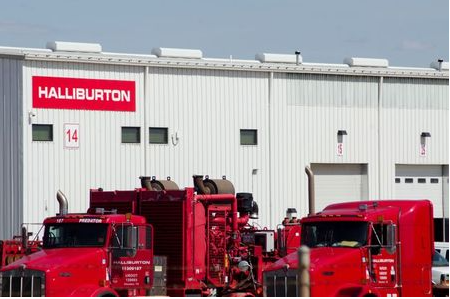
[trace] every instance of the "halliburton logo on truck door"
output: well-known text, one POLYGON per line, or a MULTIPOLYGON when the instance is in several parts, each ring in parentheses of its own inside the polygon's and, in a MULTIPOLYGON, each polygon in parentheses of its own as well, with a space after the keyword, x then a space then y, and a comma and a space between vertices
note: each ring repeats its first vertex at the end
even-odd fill
POLYGON ((72 78, 54 77, 32 76, 32 90, 33 108, 64 109, 91 110, 120 111, 136 111, 135 88, 135 81, 72 78))

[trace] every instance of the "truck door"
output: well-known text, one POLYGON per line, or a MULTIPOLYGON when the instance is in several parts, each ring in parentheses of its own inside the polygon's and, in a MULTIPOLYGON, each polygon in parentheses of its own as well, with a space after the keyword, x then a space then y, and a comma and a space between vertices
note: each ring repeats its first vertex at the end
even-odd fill
POLYGON ((398 257, 396 247, 391 244, 392 242, 397 243, 388 236, 392 233, 392 222, 384 222, 380 223, 371 224, 371 239, 369 257, 370 264, 369 268, 371 285, 375 287, 379 291, 381 296, 399 296, 398 289, 398 257))
POLYGON ((111 286, 117 290, 127 290, 132 293, 118 293, 122 295, 146 295, 141 292, 145 289, 150 289, 153 281, 153 270, 152 233, 152 227, 149 225, 142 225, 136 226, 129 224, 114 225, 112 230, 111 243, 112 246, 111 251, 111 286))

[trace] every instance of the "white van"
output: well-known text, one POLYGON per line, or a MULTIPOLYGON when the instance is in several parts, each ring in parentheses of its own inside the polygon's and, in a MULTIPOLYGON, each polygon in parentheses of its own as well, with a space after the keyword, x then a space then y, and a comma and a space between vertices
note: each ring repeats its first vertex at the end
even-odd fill
POLYGON ((449 243, 447 242, 435 242, 435 250, 439 252, 448 262, 449 260, 449 243))
POLYGON ((437 296, 442 297, 449 296, 449 263, 436 249, 433 258, 432 272, 432 276, 433 296, 437 296))

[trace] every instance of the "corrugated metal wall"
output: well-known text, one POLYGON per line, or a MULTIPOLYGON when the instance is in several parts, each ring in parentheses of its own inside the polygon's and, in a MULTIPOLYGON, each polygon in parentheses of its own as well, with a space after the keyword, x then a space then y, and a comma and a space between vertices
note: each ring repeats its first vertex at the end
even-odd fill
POLYGON ((56 200, 56 190, 61 189, 69 199, 69 212, 85 212, 88 206, 89 196, 89 188, 103 187, 108 190, 121 189, 136 187, 138 182, 138 176, 144 172, 144 144, 121 144, 121 126, 140 126, 144 121, 144 68, 128 66, 109 66, 97 64, 82 64, 50 62, 26 61, 23 76, 25 105, 23 111, 23 117, 27 116, 29 111, 33 111, 36 116, 31 120, 35 124, 53 124, 54 142, 32 142, 32 124, 23 126, 23 135, 25 144, 24 165, 24 203, 26 207, 24 211, 24 218, 31 222, 41 222, 44 217, 54 215, 58 210, 58 204, 56 200), (122 112, 75 110, 45 109, 32 109, 32 87, 31 82, 32 76, 47 76, 104 79, 127 80, 136 81, 136 112, 122 112), (65 149, 63 142, 64 135, 63 128, 65 123, 78 123, 80 130, 78 137, 80 145, 79 149, 65 149))
POLYGON ((307 203, 307 177, 304 171, 305 166, 314 163, 349 163, 368 164, 368 188, 369 198, 376 198, 378 195, 376 186, 378 173, 377 166, 378 159, 377 152, 377 128, 378 78, 362 77, 298 74, 275 74, 273 86, 273 98, 271 108, 271 129, 272 133, 271 144, 273 180, 272 196, 274 204, 273 214, 276 219, 283 215, 287 207, 296 207, 300 215, 306 215, 308 210, 307 203), (343 137, 344 149, 344 156, 337 156, 336 151, 338 130, 347 130, 347 135, 343 137))
POLYGON ((40 222, 45 216, 54 215, 57 211, 56 192, 59 188, 69 197, 69 212, 85 211, 88 203, 88 188, 101 187, 108 189, 131 189, 139 186, 139 175, 153 175, 160 179, 170 175, 181 188, 192 185, 192 174, 206 174, 213 178, 219 178, 225 175, 234 183, 237 191, 248 192, 254 191, 256 200, 263 206, 268 202, 263 180, 267 173, 267 124, 267 74, 261 73, 149 68, 148 83, 144 91, 144 68, 140 68, 64 63, 28 62, 24 74, 24 80, 27 103, 23 112, 26 116, 30 110, 35 112, 33 123, 54 124, 54 142, 31 142, 31 125, 24 127, 24 138, 28 145, 25 157, 25 182, 33 182, 33 188, 25 188, 25 200, 27 207, 24 217, 32 222, 40 222), (135 113, 119 112, 41 109, 31 109, 31 79, 32 75, 84 78, 136 80, 137 106, 135 113), (80 123, 80 148, 76 150, 63 148, 63 123, 80 123), (141 144, 121 144, 121 126, 141 126, 141 144), (169 127, 169 144, 161 145, 149 144, 148 127, 169 127), (240 146, 239 129, 258 129, 258 146, 240 146), (252 174, 254 169, 258 169, 257 174, 252 174), (144 102, 144 92, 148 95, 144 102))
POLYGON ((449 165, 449 80, 394 78, 384 78, 381 100, 382 109, 380 115, 380 138, 381 178, 380 185, 382 198, 395 198, 395 164, 449 165), (427 157, 421 157, 419 153, 422 132, 429 132, 432 137, 426 138, 427 150, 427 157))
POLYGON ((44 217, 55 214, 57 210, 56 191, 60 188, 69 198, 69 212, 85 211, 88 204, 88 188, 129 189, 139 186, 138 175, 155 176, 160 179, 170 176, 181 188, 192 185, 192 174, 201 174, 216 178, 226 175, 234 184, 237 192, 252 192, 260 207, 260 224, 273 228, 283 219, 287 207, 297 207, 300 216, 307 213, 307 180, 303 167, 313 164, 367 164, 368 199, 393 197, 395 164, 448 164, 448 80, 402 79, 385 78, 381 87, 379 77, 276 73, 203 69, 184 69, 172 67, 116 66, 54 62, 26 61, 23 75, 24 105, 21 116, 26 121, 31 110, 35 113, 32 123, 54 124, 54 142, 31 142, 31 124, 24 120, 23 134, 25 149, 23 158, 24 170, 24 219, 29 222, 41 222, 44 217), (136 80, 137 112, 127 112, 33 109, 31 99, 31 79, 33 75, 83 78, 136 80), (80 149, 63 149, 63 123, 80 123, 80 149), (121 144, 121 126, 141 126, 141 144, 121 144), (168 127, 169 144, 149 144, 148 127, 168 127), (239 129, 258 129, 258 146, 240 146, 239 129), (432 136, 429 142, 429 157, 418 158, 418 139, 421 131, 429 131, 432 136), (343 156, 337 156, 337 130, 346 130, 343 156))
POLYGON ((169 127, 169 144, 165 145, 148 144, 148 139, 146 139, 148 174, 162 178, 169 175, 182 187, 193 185, 192 174, 208 175, 212 178, 219 178, 225 175, 234 183, 237 192, 254 192, 254 198, 260 206, 261 223, 268 224, 270 212, 268 190, 269 179, 268 114, 268 78, 267 73, 210 70, 151 68, 149 72, 148 86, 147 127, 169 127), (240 145, 240 129, 257 129, 258 145, 246 146, 240 145), (253 169, 258 169, 254 175, 253 169), (177 143, 175 136, 179 138, 177 143))
POLYGON ((23 148, 21 127, 26 118, 22 118, 22 83, 21 79, 22 69, 22 60, 4 58, 0 58, 0 164, 0 188, 1 192, 0 203, 0 239, 10 238, 14 235, 19 233, 23 215, 22 211, 23 207, 22 181, 23 165, 22 160, 23 148))

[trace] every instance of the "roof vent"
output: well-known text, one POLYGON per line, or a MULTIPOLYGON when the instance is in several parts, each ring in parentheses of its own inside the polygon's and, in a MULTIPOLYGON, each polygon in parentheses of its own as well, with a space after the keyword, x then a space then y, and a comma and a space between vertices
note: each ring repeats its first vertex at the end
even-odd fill
POLYGON ((362 58, 352 57, 350 58, 345 58, 344 60, 344 64, 346 64, 350 66, 351 67, 377 67, 386 68, 390 65, 387 59, 364 58, 362 58))
POLYGON ((263 63, 282 63, 297 64, 295 63, 301 64, 302 62, 302 57, 300 53, 296 55, 286 54, 277 54, 265 53, 255 54, 255 59, 263 63))
POLYGON ((68 42, 55 41, 51 42, 47 42, 46 48, 51 50, 54 51, 77 52, 92 53, 99 53, 102 51, 102 47, 100 44, 96 43, 86 43, 68 42))
POLYGON ((202 57, 202 52, 201 50, 191 49, 187 49, 167 48, 153 48, 151 52, 154 55, 164 58, 164 57, 171 58, 182 58, 197 59, 201 59, 202 57))
POLYGON ((445 62, 441 59, 437 60, 439 61, 435 61, 430 64, 430 67, 440 71, 444 70, 448 71, 449 69, 449 62, 445 62))

